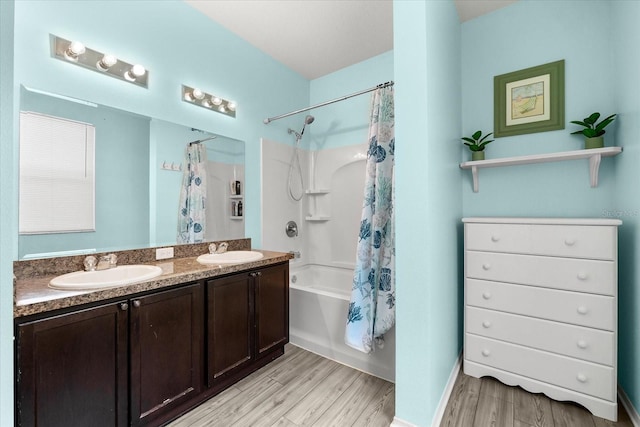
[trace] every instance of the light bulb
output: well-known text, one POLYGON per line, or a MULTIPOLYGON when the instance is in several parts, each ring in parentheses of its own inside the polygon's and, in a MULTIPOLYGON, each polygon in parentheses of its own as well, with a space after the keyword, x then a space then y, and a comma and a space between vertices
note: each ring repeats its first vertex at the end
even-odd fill
POLYGON ((217 106, 220 105, 222 102, 223 101, 219 98, 215 96, 214 95, 211 99, 212 104, 217 106))
POLYGON ((227 108, 231 111, 235 111, 236 109, 236 103, 232 101, 229 101, 227 104, 227 108))
POLYGON ((194 88, 192 92, 193 99, 194 98, 198 100, 202 100, 203 99, 205 95, 200 89, 194 88))
POLYGON ((99 70, 104 71, 106 71, 111 67, 116 64, 118 60, 117 59, 114 55, 109 54, 105 54, 100 61, 97 62, 96 66, 99 70))
POLYGON ((67 48, 64 53, 65 58, 71 61, 77 62, 79 56, 86 52, 86 47, 80 42, 76 41, 72 41, 67 48))
POLYGON ((131 69, 124 74, 125 79, 132 82, 136 80, 137 77, 139 77, 143 76, 146 72, 145 68, 141 65, 137 64, 133 65, 131 69))

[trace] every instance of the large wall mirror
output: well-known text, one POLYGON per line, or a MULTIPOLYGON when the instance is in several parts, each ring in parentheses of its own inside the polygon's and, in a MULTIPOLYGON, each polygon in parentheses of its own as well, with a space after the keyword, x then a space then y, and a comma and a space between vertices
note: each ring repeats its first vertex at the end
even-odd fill
POLYGON ((203 143, 207 149, 207 184, 205 241, 243 238, 245 234, 244 216, 238 215, 237 202, 244 202, 244 142, 208 132, 84 101, 21 87, 20 113, 29 112, 70 121, 90 124, 95 130, 94 174, 95 226, 93 230, 72 232, 21 232, 19 236, 19 260, 84 253, 133 249, 176 244, 179 198, 183 175, 185 147, 193 141, 216 137, 203 143), (240 194, 236 194, 236 180, 239 184, 240 194))

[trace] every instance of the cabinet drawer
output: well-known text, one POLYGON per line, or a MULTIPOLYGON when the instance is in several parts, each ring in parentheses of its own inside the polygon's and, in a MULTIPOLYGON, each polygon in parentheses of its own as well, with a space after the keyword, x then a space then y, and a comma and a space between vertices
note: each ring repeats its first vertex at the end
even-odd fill
POLYGON ((614 333, 523 316, 472 307, 466 307, 465 314, 465 330, 470 333, 535 348, 610 366, 613 366, 614 342, 614 333))
POLYGON ((615 372, 613 368, 529 348, 477 336, 470 334, 465 334, 465 359, 535 379, 610 401, 615 401, 615 372))
POLYGON ((609 295, 614 295, 617 279, 616 263, 611 261, 603 261, 539 256, 466 251, 466 276, 472 278, 553 288, 609 295))
POLYGON ((544 225, 510 224, 465 224, 465 231, 466 249, 471 250, 531 254, 580 258, 611 260, 615 259, 617 243, 617 228, 613 226, 544 225))
POLYGON ((616 306, 614 297, 605 296, 534 287, 471 279, 466 279, 465 283, 466 287, 465 292, 466 305, 557 321, 606 330, 613 331, 616 324, 616 306))

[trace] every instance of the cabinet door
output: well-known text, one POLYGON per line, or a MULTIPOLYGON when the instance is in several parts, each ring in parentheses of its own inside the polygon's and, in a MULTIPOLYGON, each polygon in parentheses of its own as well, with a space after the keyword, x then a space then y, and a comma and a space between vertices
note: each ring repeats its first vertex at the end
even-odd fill
POLYGON ((264 355, 278 347, 282 346, 289 341, 289 274, 288 263, 261 269, 255 273, 255 293, 256 339, 257 357, 264 355))
POLYGON ((200 283, 186 286, 132 299, 130 315, 131 323, 130 337, 131 345, 131 425, 142 425, 152 422, 157 423, 171 416, 171 410, 197 396, 202 387, 201 366, 203 359, 202 334, 203 312, 203 287, 200 283))
POLYGON ((227 277, 211 280, 207 283, 208 301, 208 383, 210 387, 234 374, 248 365, 252 361, 253 323, 253 293, 252 280, 248 273, 242 273, 227 277))
POLYGON ((16 421, 18 426, 110 426, 127 426, 127 347, 128 327, 126 302, 101 306, 17 325, 16 361, 16 421))

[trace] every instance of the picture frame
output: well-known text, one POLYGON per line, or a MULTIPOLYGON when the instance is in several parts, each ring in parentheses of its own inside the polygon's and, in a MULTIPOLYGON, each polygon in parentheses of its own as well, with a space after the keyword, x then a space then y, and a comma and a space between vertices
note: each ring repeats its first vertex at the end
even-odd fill
POLYGON ((553 62, 500 75, 494 77, 494 137, 502 137, 564 129, 565 125, 564 120, 564 60, 553 62))

